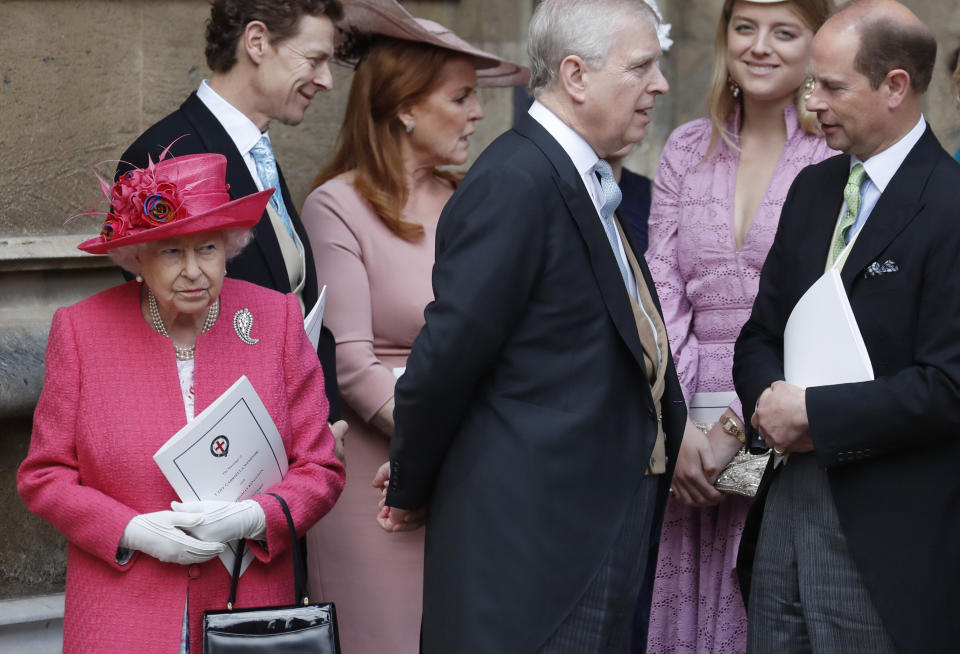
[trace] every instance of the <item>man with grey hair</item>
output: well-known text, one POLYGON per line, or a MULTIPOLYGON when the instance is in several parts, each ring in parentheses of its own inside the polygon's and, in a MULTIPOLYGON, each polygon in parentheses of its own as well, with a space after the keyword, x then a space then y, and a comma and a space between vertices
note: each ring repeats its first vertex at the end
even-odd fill
POLYGON ((937 46, 931 31, 911 11, 894 0, 863 0, 846 5, 820 28, 811 45, 811 69, 815 83, 806 108, 817 113, 828 145, 845 153, 801 170, 787 196, 775 240, 762 271, 754 308, 736 343, 733 376, 753 435, 781 455, 768 468, 747 521, 738 568, 743 583, 752 557, 748 612, 748 653, 864 652, 872 654, 957 652, 960 645, 956 592, 960 584, 960 473, 960 230, 956 194, 960 184, 960 167, 940 145, 922 115, 923 97, 932 76, 937 46), (807 290, 824 275, 824 268, 837 268, 872 366, 870 380, 802 388, 784 381, 785 323, 807 290))
POLYGON ((396 390, 395 429, 391 443, 388 492, 379 519, 386 530, 399 531, 427 522, 422 651, 432 653, 626 652, 651 536, 656 533, 685 419, 685 409, 653 285, 642 256, 637 256, 614 214, 620 195, 605 157, 643 138, 656 97, 669 89, 658 65, 657 17, 642 0, 545 0, 533 15, 529 37, 536 101, 517 126, 497 139, 475 163, 440 216, 433 281, 435 296, 396 390))

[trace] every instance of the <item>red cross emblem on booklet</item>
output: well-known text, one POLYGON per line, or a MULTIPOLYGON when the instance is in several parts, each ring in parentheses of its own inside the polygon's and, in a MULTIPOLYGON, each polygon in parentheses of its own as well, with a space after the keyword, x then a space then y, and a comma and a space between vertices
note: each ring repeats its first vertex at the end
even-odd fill
POLYGON ((229 445, 229 439, 223 435, 219 435, 213 439, 210 446, 211 454, 215 457, 222 457, 228 455, 229 445))

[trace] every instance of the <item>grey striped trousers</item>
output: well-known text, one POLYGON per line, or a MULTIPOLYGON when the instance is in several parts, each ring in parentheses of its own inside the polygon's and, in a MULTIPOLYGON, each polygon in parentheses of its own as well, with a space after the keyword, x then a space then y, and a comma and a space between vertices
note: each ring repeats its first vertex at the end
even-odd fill
POLYGON ((771 485, 765 506, 754 564, 748 615, 748 653, 753 654, 799 654, 804 653, 843 654, 892 654, 897 651, 875 608, 850 555, 841 529, 825 471, 812 453, 790 455, 788 462, 771 485))
POLYGON ((621 524, 613 545, 600 563, 597 573, 575 605, 556 630, 538 650, 538 654, 624 654, 630 650, 634 613, 647 562, 657 490, 660 476, 644 476, 621 524))

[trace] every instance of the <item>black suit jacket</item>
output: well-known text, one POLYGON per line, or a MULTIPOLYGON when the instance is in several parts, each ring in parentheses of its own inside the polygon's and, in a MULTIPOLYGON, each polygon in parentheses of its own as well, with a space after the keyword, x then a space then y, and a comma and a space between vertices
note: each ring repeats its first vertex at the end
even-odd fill
MULTIPOLYGON (((643 366, 641 343, 624 285, 597 214, 577 171, 559 144, 533 119, 525 115, 516 128, 500 136, 475 163, 439 218, 433 283, 435 296, 396 390, 396 427, 391 444, 392 472, 387 504, 404 508, 428 506, 422 645, 424 652, 532 652, 553 632, 590 581, 644 475, 657 433, 657 418, 643 366)), ((671 360, 662 405, 671 471, 686 417, 682 395, 671 360)), ((663 484, 655 502, 662 506, 667 486, 663 484)), ((645 284, 654 289, 641 255, 645 284)))
MULTIPOLYGON (((125 151, 117 168, 116 177, 133 167, 145 167, 149 155, 155 162, 166 147, 176 141, 170 150, 170 156, 204 153, 220 153, 227 157, 226 179, 232 200, 259 191, 241 154, 221 124, 196 94, 192 93, 178 109, 149 128, 125 151)), ((284 293, 292 291, 279 244, 267 211, 253 230, 254 241, 226 265, 229 277, 243 280, 284 293)), ((308 237, 291 197, 278 163, 281 192, 293 225, 304 247, 306 275, 302 298, 308 312, 319 297, 313 256, 308 237)), ((330 420, 339 419, 339 396, 336 378, 335 343, 332 334, 324 325, 318 347, 318 354, 324 371, 326 391, 330 404, 330 420)))
MULTIPOLYGON (((874 368, 875 381, 808 388, 805 401, 817 459, 826 469, 843 531, 867 589, 901 652, 954 652, 960 639, 960 624, 955 614, 960 577, 960 295, 960 213, 955 194, 960 187, 960 167, 940 146, 929 127, 889 183, 853 246, 841 275, 874 368), (897 271, 873 276, 865 272, 872 262, 896 264, 897 271)), ((775 240, 764 266, 753 311, 736 344, 733 375, 748 425, 758 396, 771 382, 783 378, 782 339, 785 323, 797 301, 823 271, 849 170, 849 156, 841 155, 802 170, 788 194, 775 240)), ((762 513, 764 493, 778 472, 769 467, 748 522, 740 554, 746 569, 762 513)))

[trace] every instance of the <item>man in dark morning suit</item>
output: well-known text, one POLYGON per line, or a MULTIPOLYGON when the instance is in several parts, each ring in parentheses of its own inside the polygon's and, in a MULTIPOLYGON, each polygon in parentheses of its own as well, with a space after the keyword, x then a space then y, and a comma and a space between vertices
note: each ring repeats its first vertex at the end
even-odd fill
MULTIPOLYGON (((214 0, 206 31, 206 56, 212 75, 175 111, 146 130, 122 155, 116 177, 133 167, 146 167, 149 155, 155 162, 166 147, 171 146, 169 156, 214 152, 227 156, 227 181, 232 199, 277 185, 281 195, 274 197, 253 232, 253 242, 228 263, 227 275, 285 293, 295 292, 308 312, 318 299, 317 279, 309 240, 272 151, 267 128, 273 119, 287 125, 298 125, 315 94, 332 88, 329 61, 333 52, 334 22, 343 16, 339 0, 214 0)), ((318 347, 325 378, 331 421, 339 419, 339 396, 336 378, 335 343, 331 332, 323 326, 318 347)))
POLYGON ((421 648, 426 653, 626 652, 651 532, 657 529, 685 419, 685 409, 651 279, 641 255, 636 255, 612 213, 620 194, 604 156, 642 139, 656 96, 669 90, 658 64, 660 54, 654 14, 642 0, 545 0, 536 10, 528 31, 536 102, 514 128, 499 137, 474 164, 440 216, 433 281, 435 296, 396 390, 395 420, 387 494, 379 519, 387 530, 410 529, 427 520, 421 648))
POLYGON ((921 115, 922 98, 932 74, 937 46, 928 28, 905 7, 891 0, 865 0, 846 6, 821 27, 812 44, 811 67, 816 86, 806 105, 817 113, 829 145, 846 153, 800 171, 787 197, 775 241, 764 266, 753 311, 736 344, 733 375, 753 434, 787 459, 767 468, 743 537, 738 568, 748 601, 748 652, 941 653, 960 649, 957 593, 960 588, 960 308, 960 167, 942 148, 921 115), (802 294, 835 262, 874 369, 873 381, 802 388, 783 382, 784 325, 802 294))

